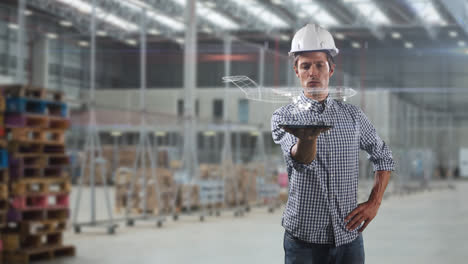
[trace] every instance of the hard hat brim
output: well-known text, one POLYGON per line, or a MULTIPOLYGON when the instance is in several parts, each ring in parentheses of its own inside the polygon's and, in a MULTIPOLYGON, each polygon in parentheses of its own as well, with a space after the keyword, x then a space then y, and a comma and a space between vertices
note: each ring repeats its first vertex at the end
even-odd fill
POLYGON ((328 53, 333 57, 334 57, 339 54, 339 50, 337 48, 335 49, 328 49, 310 50, 302 50, 292 51, 288 52, 289 57, 290 56, 294 56, 295 53, 313 52, 324 52, 328 53))

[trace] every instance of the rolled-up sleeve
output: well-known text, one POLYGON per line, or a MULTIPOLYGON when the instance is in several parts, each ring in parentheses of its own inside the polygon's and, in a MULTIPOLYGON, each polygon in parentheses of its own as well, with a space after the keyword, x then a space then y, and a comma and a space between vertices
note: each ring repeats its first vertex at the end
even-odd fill
POLYGON ((272 116, 271 122, 272 136, 274 142, 280 145, 283 153, 284 158, 288 168, 292 168, 298 171, 302 171, 313 168, 316 164, 316 160, 312 161, 310 164, 306 164, 298 162, 293 159, 291 155, 291 149, 297 142, 297 138, 289 133, 288 133, 283 129, 279 127, 279 123, 280 124, 285 121, 281 114, 276 111, 272 116))
POLYGON ((379 137, 375 128, 364 113, 361 111, 359 111, 359 117, 361 129, 360 138, 360 148, 368 153, 368 159, 373 163, 373 167, 374 171, 394 171, 394 162, 391 151, 387 144, 379 137))

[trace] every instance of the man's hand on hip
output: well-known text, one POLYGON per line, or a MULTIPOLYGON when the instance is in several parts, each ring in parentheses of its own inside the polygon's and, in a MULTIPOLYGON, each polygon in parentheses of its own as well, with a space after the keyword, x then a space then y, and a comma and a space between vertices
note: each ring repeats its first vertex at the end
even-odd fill
POLYGON ((358 231, 362 233, 367 226, 375 217, 377 213, 380 206, 379 204, 367 201, 358 205, 345 219, 345 221, 349 221, 345 227, 349 230, 353 230, 360 226, 364 221, 364 224, 358 231))

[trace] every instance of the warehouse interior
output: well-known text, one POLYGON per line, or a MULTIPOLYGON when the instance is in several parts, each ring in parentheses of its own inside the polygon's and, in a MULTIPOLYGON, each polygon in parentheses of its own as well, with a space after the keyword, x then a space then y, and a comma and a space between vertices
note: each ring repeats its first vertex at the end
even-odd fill
MULTIPOLYGON (((288 55, 295 32, 308 23, 315 23, 330 31, 340 52, 335 59, 336 69, 330 81, 330 86, 350 88, 357 93, 345 101, 362 109, 392 152, 395 166, 378 215, 364 233, 367 263, 464 263, 467 257, 468 213, 467 199, 468 183, 468 86, 468 0, 1 0, 0 5, 0 87, 1 93, 0 178, 0 263, 284 263, 282 216, 288 197, 288 174, 281 147, 272 141, 271 114, 286 102, 254 100, 233 83, 222 81, 225 76, 248 76, 260 91, 302 87, 293 69, 293 59, 288 55)), ((374 174, 366 153, 362 151, 359 157, 359 203, 367 199, 374 183, 374 174)))

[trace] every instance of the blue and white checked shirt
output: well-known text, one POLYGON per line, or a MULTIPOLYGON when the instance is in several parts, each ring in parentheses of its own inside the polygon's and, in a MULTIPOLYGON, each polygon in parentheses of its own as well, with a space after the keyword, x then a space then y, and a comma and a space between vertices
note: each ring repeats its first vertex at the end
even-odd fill
POLYGON ((375 129, 363 112, 356 106, 327 98, 324 105, 308 98, 303 93, 298 98, 298 104, 307 105, 305 111, 294 112, 296 108, 293 103, 282 107, 274 112, 272 118, 272 135, 275 143, 280 144, 286 161, 289 179, 289 196, 282 220, 283 227, 296 238, 310 243, 343 245, 351 242, 359 235, 357 230, 350 231, 346 229, 345 217, 357 206, 357 199, 359 164, 359 149, 365 150, 369 155, 369 159, 373 162, 374 170, 392 171, 394 167, 391 151, 377 134, 375 129), (278 125, 284 123, 289 123, 292 116, 300 123, 316 122, 320 121, 333 124, 333 128, 326 132, 319 135, 317 142, 317 152, 316 159, 309 164, 302 164, 296 161, 291 157, 290 150, 297 143, 297 138, 283 130, 278 125))

